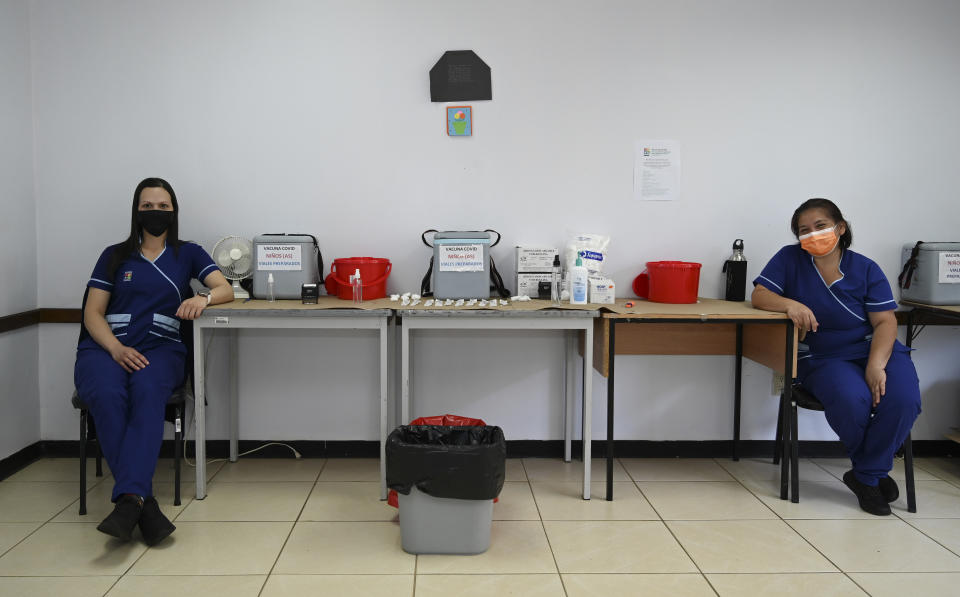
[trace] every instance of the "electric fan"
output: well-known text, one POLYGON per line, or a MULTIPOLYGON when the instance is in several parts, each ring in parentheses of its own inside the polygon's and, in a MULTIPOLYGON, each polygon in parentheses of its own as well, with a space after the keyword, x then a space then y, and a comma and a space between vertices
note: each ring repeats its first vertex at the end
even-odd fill
POLYGON ((217 242, 213 250, 213 258, 226 278, 231 280, 235 299, 249 299, 249 293, 240 286, 240 281, 250 276, 253 271, 253 245, 250 240, 237 236, 227 236, 217 242))

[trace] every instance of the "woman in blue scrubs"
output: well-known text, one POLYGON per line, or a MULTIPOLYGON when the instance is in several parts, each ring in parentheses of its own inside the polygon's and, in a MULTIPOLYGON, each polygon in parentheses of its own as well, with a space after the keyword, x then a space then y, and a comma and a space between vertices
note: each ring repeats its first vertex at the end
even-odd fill
POLYGON ((88 283, 88 293, 83 313, 83 325, 87 333, 78 345, 74 380, 79 396, 88 404, 97 428, 99 441, 115 480, 113 491, 114 510, 98 525, 98 530, 128 542, 138 523, 143 537, 150 546, 160 542, 176 528, 161 512, 152 491, 152 480, 162 442, 165 406, 173 390, 184 382, 186 348, 180 335, 180 321, 196 319, 208 305, 233 301, 232 289, 209 255, 199 245, 178 239, 178 203, 172 187, 163 179, 147 178, 138 185, 133 196, 130 235, 124 242, 104 249, 88 283), (189 284, 191 279, 198 279, 211 290, 193 296, 189 284))
POLYGON ((773 257, 753 283, 752 304, 761 309, 786 313, 799 331, 798 380, 823 404, 827 421, 843 442, 853 466, 842 479, 857 497, 862 510, 877 515, 890 515, 890 504, 900 495, 895 481, 889 477, 895 453, 905 439, 920 411, 919 381, 907 348, 897 340, 896 304, 886 277, 875 262, 849 249, 852 242, 850 226, 834 203, 825 199, 809 199, 794 212, 790 227, 800 243, 784 247, 773 257))

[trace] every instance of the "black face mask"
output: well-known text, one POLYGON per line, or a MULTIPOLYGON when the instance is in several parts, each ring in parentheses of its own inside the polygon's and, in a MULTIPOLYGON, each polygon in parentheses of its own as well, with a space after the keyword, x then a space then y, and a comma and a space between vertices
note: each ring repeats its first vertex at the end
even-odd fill
POLYGON ((137 215, 137 223, 152 235, 159 237, 169 228, 173 221, 175 215, 174 211, 153 210, 139 211, 137 215))

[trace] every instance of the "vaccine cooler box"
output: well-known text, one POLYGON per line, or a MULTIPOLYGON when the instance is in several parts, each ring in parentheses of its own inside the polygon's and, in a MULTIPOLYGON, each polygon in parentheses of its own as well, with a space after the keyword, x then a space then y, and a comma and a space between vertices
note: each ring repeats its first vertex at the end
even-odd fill
POLYGON ((931 305, 960 305, 960 242, 925 242, 920 244, 912 243, 903 245, 901 256, 902 279, 899 283, 901 290, 901 299, 931 305), (914 267, 904 269, 915 247, 918 249, 914 267))
POLYGON ((319 263, 319 250, 315 236, 305 234, 262 234, 253 239, 255 262, 253 277, 253 297, 259 299, 267 299, 269 274, 273 274, 274 284, 275 299, 300 299, 302 284, 320 284, 319 263))

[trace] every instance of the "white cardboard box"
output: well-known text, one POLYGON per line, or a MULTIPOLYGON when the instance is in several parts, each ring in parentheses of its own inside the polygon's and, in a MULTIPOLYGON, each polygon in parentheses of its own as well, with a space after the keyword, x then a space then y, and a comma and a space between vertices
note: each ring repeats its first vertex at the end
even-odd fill
POLYGON ((538 247, 516 246, 516 269, 517 273, 526 272, 548 273, 552 271, 554 256, 559 255, 559 250, 554 247, 538 247))
POLYGON ((552 278, 552 272, 545 273, 517 273, 517 294, 528 296, 532 298, 539 298, 539 281, 551 282, 552 278))
POLYGON ((611 304, 615 303, 615 285, 612 279, 590 277, 588 281, 588 302, 599 304, 611 304))

